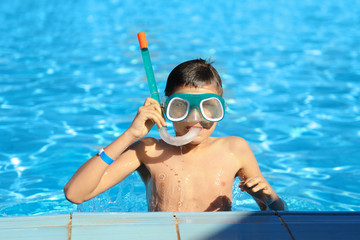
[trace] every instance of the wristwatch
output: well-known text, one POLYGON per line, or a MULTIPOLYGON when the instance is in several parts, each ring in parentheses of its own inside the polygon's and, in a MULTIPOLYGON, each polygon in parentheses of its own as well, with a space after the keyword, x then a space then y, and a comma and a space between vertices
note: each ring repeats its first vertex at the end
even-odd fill
POLYGON ((110 164, 114 162, 114 160, 108 156, 105 152, 103 148, 96 154, 103 160, 103 161, 110 165, 110 164))

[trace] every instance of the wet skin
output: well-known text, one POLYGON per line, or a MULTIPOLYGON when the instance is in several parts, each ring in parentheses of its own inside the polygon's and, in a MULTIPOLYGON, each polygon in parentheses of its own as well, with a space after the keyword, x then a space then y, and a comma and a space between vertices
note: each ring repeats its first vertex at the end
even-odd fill
MULTIPOLYGON (((130 127, 121 135, 105 148, 105 152, 115 161, 110 165, 106 163, 97 154, 91 158, 79 168, 64 188, 66 198, 73 203, 81 203, 94 197, 120 182, 135 170, 139 172, 146 186, 149 211, 225 211, 231 209, 232 189, 235 176, 241 177, 240 189, 251 195, 259 205, 260 209, 264 210, 268 207, 273 210, 284 210, 284 204, 262 175, 257 162, 250 148, 245 140, 239 137, 228 137, 216 138, 210 137, 217 124, 204 122, 203 119, 198 120, 177 122, 173 124, 177 135, 185 135, 191 127, 201 128, 199 135, 189 144, 179 147, 171 146, 160 140, 152 138, 144 138, 155 124, 159 127, 166 126, 165 120, 162 118, 160 105, 155 99, 147 98, 144 105, 140 107, 130 127)), ((180 92, 192 94, 217 93, 215 88, 209 84, 198 88, 184 87, 178 88, 176 92, 180 92)))
POLYGON ((143 164, 138 170, 146 185, 148 205, 149 211, 227 211, 231 210, 232 190, 234 179, 239 168, 239 164, 234 154, 228 153, 224 154, 223 142, 231 139, 224 138, 210 138, 202 146, 198 146, 187 153, 186 148, 174 147, 169 151, 169 146, 162 141, 154 142, 153 139, 146 139, 142 142, 144 151, 139 153, 141 156, 143 164))
MULTIPOLYGON (((229 151, 224 151, 224 145, 231 139, 223 138, 211 138, 210 136, 216 127, 216 123, 208 122, 202 118, 200 121, 190 121, 186 120, 179 122, 173 123, 176 130, 176 135, 182 135, 187 133, 191 127, 198 127, 202 129, 198 137, 188 145, 180 147, 171 146, 163 142, 151 138, 147 138, 138 143, 143 147, 137 146, 138 156, 141 160, 143 164, 138 170, 146 185, 149 211, 227 211, 231 210, 232 189, 233 183, 240 166, 238 161, 233 153, 229 151), (138 151, 142 148, 145 151, 138 151)), ((209 86, 202 88, 179 88, 176 92, 196 94, 209 93, 217 93, 215 87, 209 86)))

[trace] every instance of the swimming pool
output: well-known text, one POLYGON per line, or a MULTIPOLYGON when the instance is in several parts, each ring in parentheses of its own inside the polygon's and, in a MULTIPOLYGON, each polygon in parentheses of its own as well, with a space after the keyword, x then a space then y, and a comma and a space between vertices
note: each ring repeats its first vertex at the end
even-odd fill
MULTIPOLYGON (((78 207, 65 199, 62 190, 64 185, 81 164, 124 131, 130 124, 137 110, 148 94, 140 52, 138 48, 136 35, 140 30, 147 33, 153 63, 159 89, 163 91, 167 75, 174 66, 183 61, 200 57, 213 59, 224 83, 224 96, 228 106, 226 117, 218 126, 214 136, 238 135, 247 139, 256 155, 263 173, 273 187, 288 203, 290 210, 321 211, 360 210, 360 116, 360 29, 360 1, 281 1, 228 1, 220 3, 211 1, 135 1, 125 0, 60 2, 12 0, 0 2, 0 216, 55 214, 83 211, 107 212, 112 211, 146 211, 145 188, 137 174, 132 174, 123 182, 96 198, 78 207)), ((254 201, 234 188, 234 210, 258 210, 254 201)), ((149 135, 158 137, 155 128, 149 135)))

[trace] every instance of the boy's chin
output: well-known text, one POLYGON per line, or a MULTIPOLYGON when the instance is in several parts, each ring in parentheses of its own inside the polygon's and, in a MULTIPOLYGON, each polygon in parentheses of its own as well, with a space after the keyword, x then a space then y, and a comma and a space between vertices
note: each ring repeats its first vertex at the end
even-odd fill
POLYGON ((201 136, 197 136, 193 141, 188 144, 193 145, 198 145, 204 142, 208 137, 201 136))
MULTIPOLYGON (((199 134, 194 140, 189 143, 189 144, 193 145, 197 145, 203 142, 207 139, 209 138, 213 131, 210 131, 206 129, 202 129, 199 134)), ((185 133, 180 132, 176 132, 176 136, 182 136, 186 134, 187 134, 188 130, 184 130, 183 132, 185 133)))

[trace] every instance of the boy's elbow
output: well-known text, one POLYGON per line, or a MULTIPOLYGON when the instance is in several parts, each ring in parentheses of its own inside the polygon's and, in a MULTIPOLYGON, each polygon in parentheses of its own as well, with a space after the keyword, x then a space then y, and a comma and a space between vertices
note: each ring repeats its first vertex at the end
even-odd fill
POLYGON ((80 204, 84 202, 84 200, 81 200, 74 197, 68 194, 65 194, 65 198, 70 202, 76 204, 80 204))
POLYGON ((84 202, 84 200, 79 198, 73 191, 66 186, 65 185, 64 190, 65 198, 72 203, 76 204, 80 204, 84 202))

